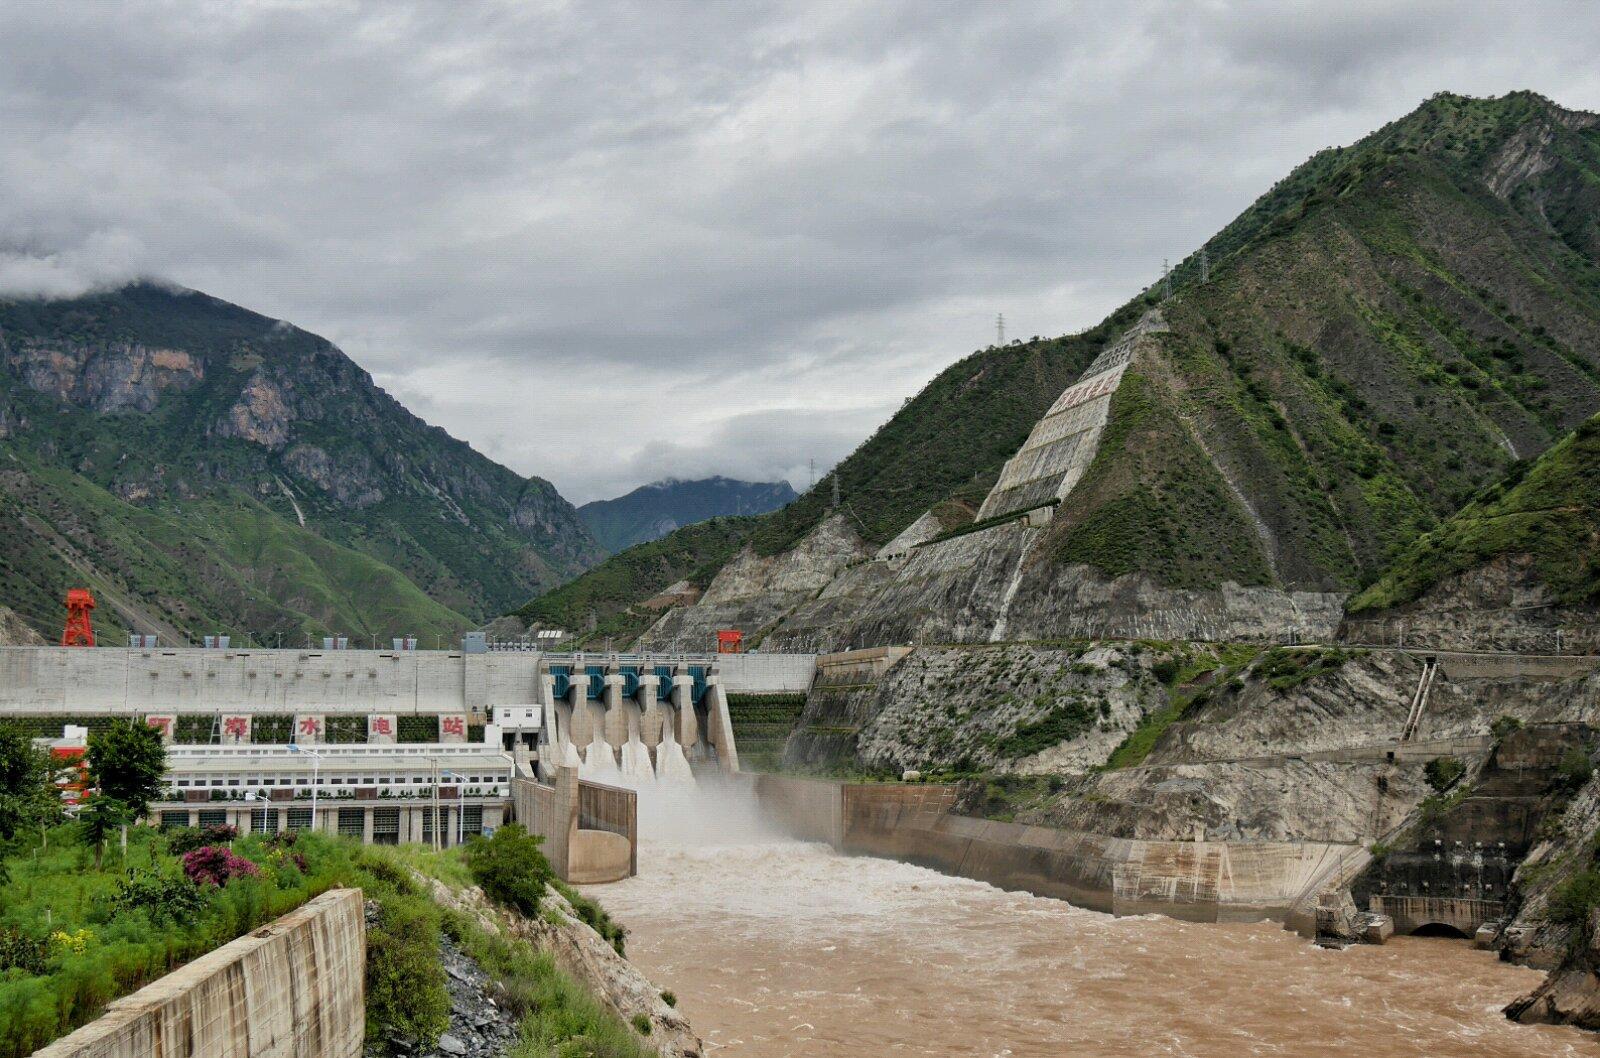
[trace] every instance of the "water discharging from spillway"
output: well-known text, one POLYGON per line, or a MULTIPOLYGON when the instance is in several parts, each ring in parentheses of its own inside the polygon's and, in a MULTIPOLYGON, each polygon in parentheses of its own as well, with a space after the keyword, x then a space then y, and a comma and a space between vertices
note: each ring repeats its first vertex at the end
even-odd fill
POLYGON ((698 789, 673 792, 677 805, 663 805, 659 790, 641 796, 639 875, 625 882, 588 889, 629 931, 628 954, 662 989, 670 989, 716 1058, 875 1058, 886 1055, 992 1058, 1101 1058, 1283 1056, 1552 1058, 1561 1055, 1600 1056, 1600 1040, 1577 1029, 1512 1025, 1499 1009, 1542 979, 1538 971, 1511 966, 1462 942, 1398 938, 1386 946, 1324 951, 1273 924, 1198 925, 1153 916, 1120 919, 895 862, 839 856, 826 847, 783 839, 767 830, 740 786, 703 775, 698 789))

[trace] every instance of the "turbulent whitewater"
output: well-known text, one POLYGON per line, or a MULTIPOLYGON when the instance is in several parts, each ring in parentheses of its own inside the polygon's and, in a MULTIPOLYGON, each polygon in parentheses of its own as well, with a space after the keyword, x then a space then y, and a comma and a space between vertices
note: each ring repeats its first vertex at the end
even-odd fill
POLYGON ((1399 938, 1387 945, 1326 952, 1273 925, 1193 925, 1156 917, 1116 918, 891 861, 842 857, 823 846, 761 836, 753 818, 718 823, 721 834, 673 834, 673 843, 642 846, 637 878, 593 890, 629 931, 629 956, 661 987, 672 990, 714 1054, 731 1058, 857 1058, 881 1055, 956 1055, 989 1058, 1102 1058, 1159 1055, 1223 1058, 1252 1054, 1280 1056, 1600 1056, 1600 1040, 1577 1029, 1512 1025, 1499 1008, 1540 981, 1540 972, 1506 964, 1461 942, 1399 938))

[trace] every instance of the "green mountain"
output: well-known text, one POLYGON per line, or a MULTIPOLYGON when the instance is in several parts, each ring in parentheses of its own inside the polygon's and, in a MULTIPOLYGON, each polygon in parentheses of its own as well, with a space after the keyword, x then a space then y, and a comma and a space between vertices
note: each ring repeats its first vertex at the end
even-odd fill
POLYGON ((748 482, 716 476, 692 481, 669 479, 642 486, 618 498, 587 503, 578 508, 578 514, 600 545, 613 553, 659 538, 676 529, 717 517, 760 515, 778 509, 797 497, 787 482, 748 482))
POLYGON ((1595 609, 1600 603, 1600 417, 1592 418, 1532 463, 1516 463, 1504 479, 1487 488, 1438 528, 1409 545, 1385 576, 1350 602, 1350 613, 1362 615, 1416 602, 1451 578, 1478 572, 1495 563, 1516 563, 1528 566, 1529 581, 1559 607, 1595 609))
MULTIPOLYGON (((1320 152, 1279 183, 1175 270, 1171 298, 1147 290, 1088 333, 977 352, 943 373, 835 470, 846 524, 865 545, 882 545, 931 509, 946 529, 976 507, 1042 415, 1100 351, 1152 309, 1160 318, 1135 344, 1091 459, 1037 543, 1003 566, 1027 573, 1019 605, 1053 606, 1050 585, 1084 567, 1106 578, 1143 573, 1153 584, 1207 592, 1228 582, 1271 589, 1349 593, 1372 583, 1417 540, 1519 461, 1533 459, 1600 407, 1600 120, 1525 92, 1492 100, 1443 95, 1351 146, 1320 152)), ((783 556, 831 514, 832 481, 825 478, 814 491, 756 523, 748 554, 783 556)), ((945 587, 916 601, 905 583, 869 608, 957 606, 945 587)), ((870 598, 869 577, 841 575, 823 596, 870 598)), ((854 570, 857 552, 840 555, 840 570, 854 570)))
POLYGON ((0 524, 0 597, 48 635, 55 634, 64 587, 85 581, 119 602, 105 620, 181 634, 246 629, 266 637, 321 633, 454 635, 475 621, 566 580, 603 555, 569 504, 543 479, 521 477, 415 417, 375 385, 369 375, 323 338, 197 292, 143 283, 67 300, 0 300, 0 524))

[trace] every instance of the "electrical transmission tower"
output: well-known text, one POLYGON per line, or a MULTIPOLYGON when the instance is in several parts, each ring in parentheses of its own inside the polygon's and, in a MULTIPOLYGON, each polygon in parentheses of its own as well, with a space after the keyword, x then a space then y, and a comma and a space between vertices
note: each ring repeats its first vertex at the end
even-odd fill
POLYGON ((1005 345, 1005 323, 1003 313, 997 314, 997 345, 1005 345))
POLYGON ((815 460, 813 456, 809 460, 809 470, 810 482, 808 491, 814 490, 816 484, 815 467, 815 460))
POLYGON ((1203 246, 1201 249, 1201 280, 1203 284, 1209 282, 1209 277, 1210 267, 1208 250, 1203 246))
POLYGON ((1163 277, 1163 300, 1171 298, 1171 272, 1168 260, 1164 258, 1162 267, 1163 277))
POLYGON ((837 509, 840 504, 840 489, 837 471, 831 476, 832 492, 832 508, 837 509))

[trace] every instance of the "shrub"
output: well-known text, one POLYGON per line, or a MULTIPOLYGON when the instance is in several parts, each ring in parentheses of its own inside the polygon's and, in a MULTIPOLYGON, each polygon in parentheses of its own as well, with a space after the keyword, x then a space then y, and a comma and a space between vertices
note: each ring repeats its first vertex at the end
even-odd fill
POLYGON ((228 849, 215 846, 206 846, 184 854, 181 859, 182 869, 187 878, 196 885, 209 884, 222 887, 234 878, 260 875, 260 870, 256 864, 235 854, 228 849))
POLYGON ((0 971, 16 969, 32 975, 45 974, 50 945, 46 940, 33 938, 16 927, 0 928, 0 971))
POLYGON ((1495 720, 1491 726, 1491 732, 1496 741, 1502 740, 1509 734, 1522 728, 1524 723, 1518 718, 1508 715, 1502 715, 1495 720))
POLYGON ((412 1045, 413 1050, 430 1051, 449 1024, 450 1000, 439 958, 439 920, 437 910, 424 898, 413 896, 395 896, 381 902, 377 918, 367 937, 367 1036, 372 1041, 391 1034, 412 1045))
POLYGON ((1152 673, 1158 681, 1165 685, 1171 685, 1178 676, 1180 669, 1179 662, 1171 657, 1160 661, 1152 666, 1152 673))
POLYGON ((636 1013, 632 1018, 632 1024, 635 1030, 641 1035, 646 1036, 650 1035, 652 1030, 652 1026, 648 1016, 643 1013, 636 1013))
POLYGON ((520 824, 512 823, 497 829, 490 839, 474 839, 464 850, 464 858, 473 878, 491 900, 530 916, 537 915, 540 901, 554 874, 539 847, 543 838, 528 835, 520 824))
POLYGON ((1594 772, 1594 767, 1587 754, 1580 747, 1571 747, 1566 750, 1557 768, 1557 787, 1566 793, 1574 793, 1588 783, 1594 772))
POLYGON ((677 1004, 677 998, 674 992, 668 990, 661 993, 661 998, 666 1005, 675 1008, 677 1004))
POLYGON ((1459 759, 1452 756, 1443 756, 1426 762, 1425 776, 1428 783, 1435 791, 1442 792, 1454 786, 1465 772, 1465 765, 1459 759))
POLYGON ((111 910, 117 914, 144 911, 153 922, 170 921, 176 922, 185 920, 203 910, 207 905, 206 898, 195 882, 188 877, 179 875, 161 874, 151 871, 141 871, 122 881, 110 901, 111 910))
POLYGON ((1551 915, 1554 920, 1574 928, 1580 942, 1587 940, 1591 910, 1600 905, 1600 872, 1593 870, 1584 870, 1568 880, 1556 893, 1551 902, 1551 915))
POLYGON ((175 855, 180 855, 208 845, 227 845, 237 839, 238 833, 237 828, 224 824, 198 828, 184 828, 169 832, 167 838, 168 851, 175 855))

